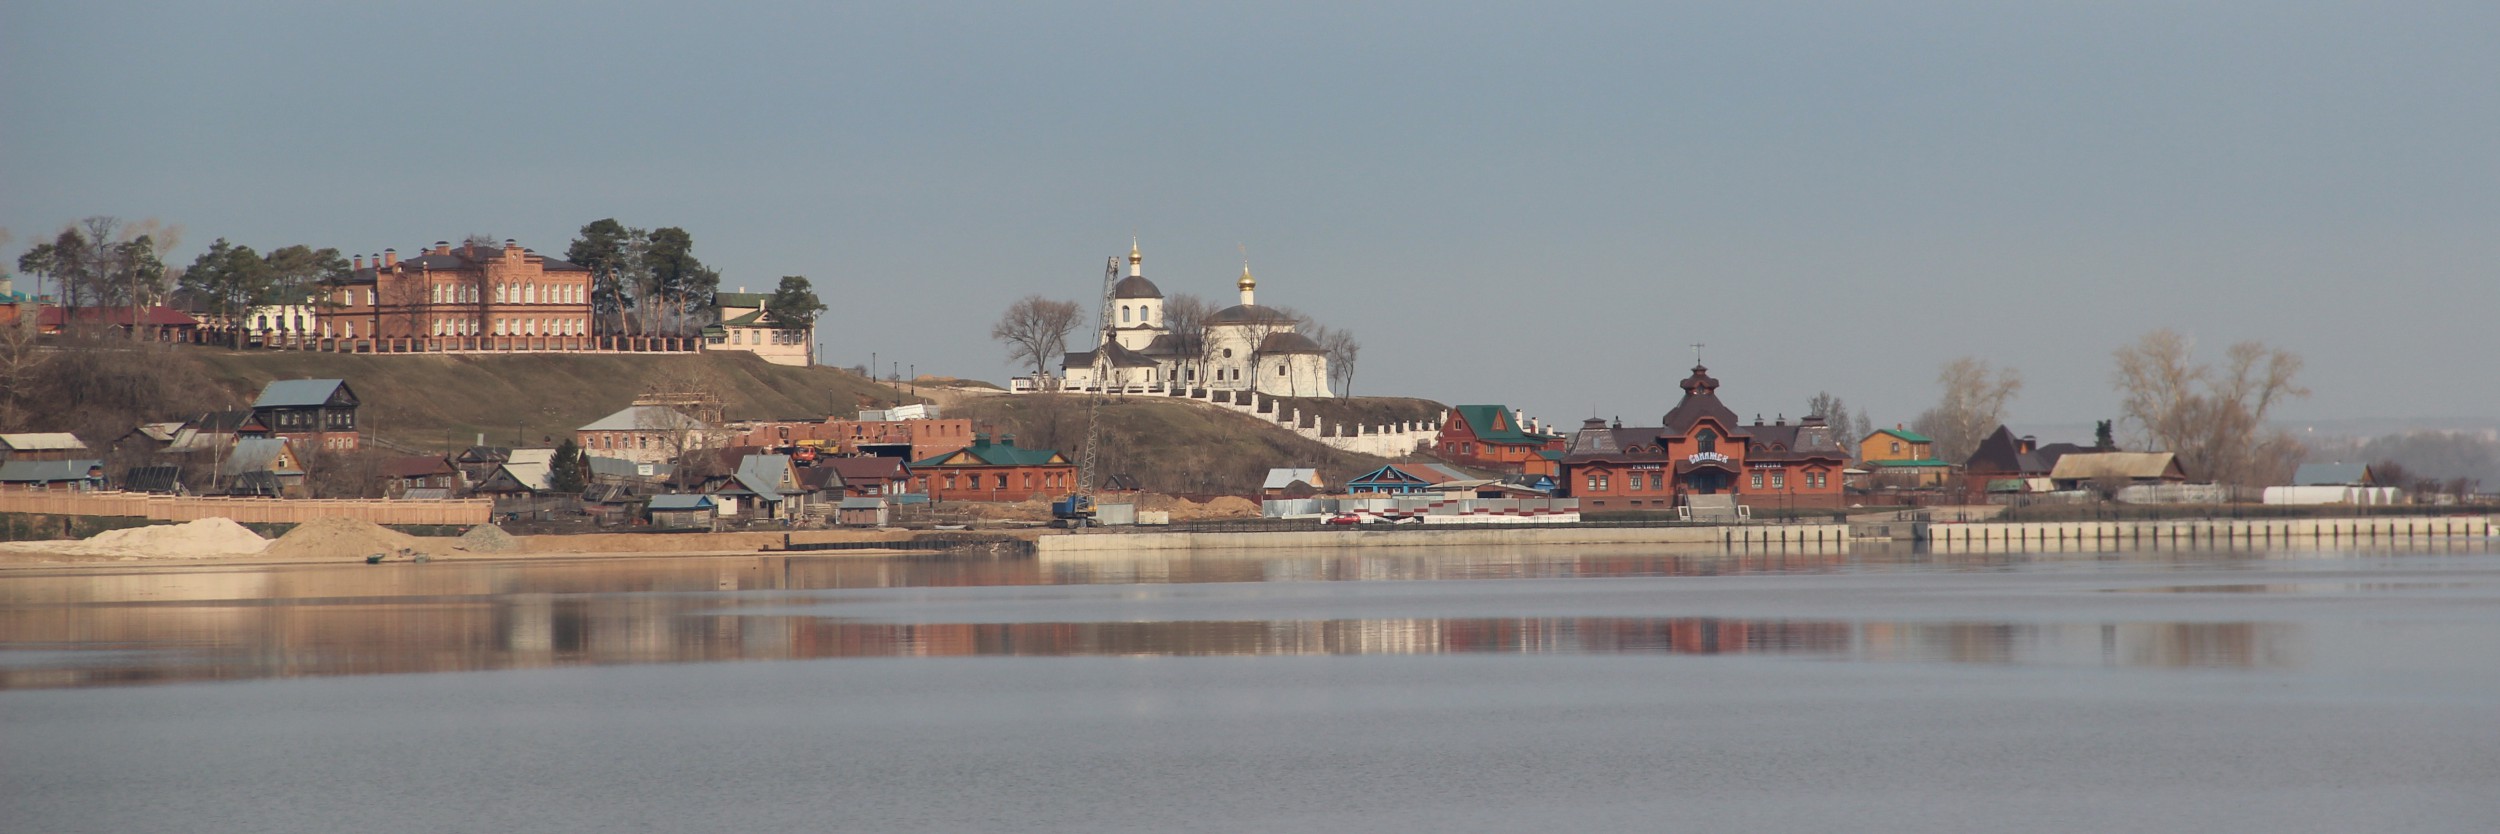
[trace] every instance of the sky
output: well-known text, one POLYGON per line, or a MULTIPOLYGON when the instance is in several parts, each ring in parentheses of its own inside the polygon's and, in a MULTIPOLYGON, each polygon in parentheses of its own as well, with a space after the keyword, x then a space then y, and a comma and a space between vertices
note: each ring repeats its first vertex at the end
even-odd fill
POLYGON ((2280 409, 2287 421, 2500 415, 2500 5, 2488 3, 1256 3, 143 3, 16 0, 0 7, 0 220, 8 259, 69 221, 98 213, 181 225, 180 265, 220 236, 264 250, 300 242, 360 254, 483 233, 556 254, 591 220, 686 228, 727 289, 768 290, 783 275, 807 275, 831 307, 821 323, 823 360, 1002 381, 1017 372, 988 329, 1010 301, 1032 293, 1097 305, 1103 259, 1141 241, 1147 274, 1167 292, 1227 299, 1246 250, 1264 303, 1293 306, 1362 340, 1353 393, 1510 404, 1553 422, 1598 415, 1650 422, 1673 404, 1698 344, 1732 409, 1797 417, 1818 390, 1837 394, 1883 423, 1906 422, 1937 399, 1938 366, 1969 354, 2024 375, 2009 422, 2074 426, 2117 415, 2111 352, 2154 328, 2180 328, 2211 358, 2249 338, 2300 353, 2312 395, 2280 409))

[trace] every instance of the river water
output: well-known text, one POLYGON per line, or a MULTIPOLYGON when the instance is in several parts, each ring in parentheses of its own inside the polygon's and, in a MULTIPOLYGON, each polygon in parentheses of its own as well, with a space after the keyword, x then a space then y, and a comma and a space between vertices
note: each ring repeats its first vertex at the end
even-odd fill
POLYGON ((2500 828, 2500 555, 2485 541, 2435 541, 2399 549, 1946 556, 1900 550, 1740 553, 1666 550, 1211 552, 1102 559, 781 557, 0 572, 0 827, 10 831, 1432 831, 2491 831, 2500 828))

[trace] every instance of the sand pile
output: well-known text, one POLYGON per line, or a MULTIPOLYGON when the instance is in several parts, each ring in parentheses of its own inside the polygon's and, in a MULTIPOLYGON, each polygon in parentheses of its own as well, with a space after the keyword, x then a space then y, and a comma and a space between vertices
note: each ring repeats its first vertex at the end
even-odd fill
POLYGON ((475 553, 501 553, 522 550, 521 542, 497 525, 489 523, 477 526, 458 538, 454 546, 462 550, 475 553))
POLYGON ((1254 518, 1262 515, 1262 509, 1259 504, 1243 498, 1232 496, 1222 496, 1211 500, 1199 506, 1200 518, 1254 518))
POLYGON ((1262 513, 1259 504, 1238 497, 1226 496, 1218 497, 1202 504, 1183 498, 1158 494, 1145 494, 1138 501, 1140 510, 1169 512, 1172 520, 1181 521, 1257 517, 1262 513))
POLYGON ((402 548, 422 552, 428 549, 420 539, 362 520, 330 516, 302 524, 270 543, 263 554, 272 558, 295 559, 359 559, 374 553, 388 554, 395 559, 402 548))
POLYGON ((189 559, 240 556, 262 553, 269 542, 236 522, 225 518, 207 518, 181 524, 147 526, 107 531, 82 541, 18 543, 8 546, 16 550, 126 559, 173 558, 189 559))

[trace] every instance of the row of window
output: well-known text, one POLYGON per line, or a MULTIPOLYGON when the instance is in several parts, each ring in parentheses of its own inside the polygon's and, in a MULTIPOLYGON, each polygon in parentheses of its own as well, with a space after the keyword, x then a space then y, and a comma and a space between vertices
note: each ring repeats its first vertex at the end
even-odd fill
MULTIPOLYGON (((1066 475, 1061 472, 1051 472, 1041 477, 1032 472, 1021 473, 1022 487, 1027 490, 1051 489, 1056 490, 1066 488, 1066 475)), ((979 473, 962 473, 959 487, 958 473, 947 473, 939 476, 944 490, 983 490, 984 476, 979 473)), ((1010 476, 1006 473, 995 473, 989 476, 990 491, 1006 490, 1010 488, 1010 476)))
MULTIPOLYGON (((1153 323, 1153 307, 1146 305, 1138 305, 1134 309, 1136 315, 1134 321, 1140 323, 1153 323)), ((1121 308, 1121 322, 1126 323, 1132 322, 1132 307, 1124 304, 1121 308)))
MULTIPOLYGON (((1665 491, 1663 471, 1646 473, 1634 472, 1625 474, 1626 491, 1665 491)), ((1587 492, 1598 493, 1611 489, 1611 474, 1602 471, 1586 472, 1585 479, 1587 492)), ((1801 487, 1812 489, 1827 487, 1829 474, 1819 471, 1801 472, 1801 487)), ((1785 489, 1787 485, 1784 471, 1774 470, 1768 473, 1768 489, 1785 489)), ((1765 472, 1757 471, 1750 474, 1749 487, 1757 490, 1765 488, 1766 481, 1765 472)))
POLYGON ((804 344, 808 335, 805 331, 787 330, 777 330, 761 331, 751 333, 744 329, 729 328, 728 344, 737 345, 747 344, 762 345, 767 344, 769 333, 769 343, 775 345, 791 345, 804 344))
MULTIPOLYGON (((587 286, 572 284, 559 284, 542 287, 534 283, 498 283, 493 288, 494 303, 534 304, 538 303, 567 304, 585 303, 587 286)), ((435 284, 431 290, 431 301, 436 304, 476 303, 479 299, 476 286, 464 284, 435 284)))
MULTIPOLYGON (((587 319, 497 319, 493 321, 492 336, 578 336, 587 335, 589 327, 587 319)), ((478 323, 471 319, 446 320, 438 319, 433 322, 433 335, 438 337, 449 336, 478 336, 478 323)))

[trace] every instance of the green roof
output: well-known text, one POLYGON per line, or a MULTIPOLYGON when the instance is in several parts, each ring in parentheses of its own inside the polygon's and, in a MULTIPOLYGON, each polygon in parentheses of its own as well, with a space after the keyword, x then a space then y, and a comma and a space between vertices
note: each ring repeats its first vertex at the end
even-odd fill
POLYGON ((1865 462, 1870 465, 1897 468, 1938 467, 1948 467, 1952 465, 1942 459, 1931 459, 1903 460, 1870 460, 1865 462))
POLYGON ((771 297, 769 293, 717 292, 715 296, 715 307, 763 308, 771 297))
POLYGON ((1544 442, 1544 438, 1521 431, 1515 412, 1503 405, 1489 404, 1485 405, 1460 405, 1452 407, 1481 440, 1500 443, 1537 444, 1544 442), (1491 428, 1498 423, 1502 426, 1498 430, 1491 428))
POLYGON ((1901 429, 1879 429, 1874 433, 1891 435, 1906 442, 1919 443, 1933 443, 1932 439, 1917 433, 1901 429))
POLYGON ((1055 450, 1016 447, 1012 442, 993 442, 985 435, 976 435, 976 442, 961 449, 936 455, 910 464, 912 468, 933 467, 949 465, 1031 466, 1051 464, 1060 454, 1055 450), (968 456, 972 460, 966 461, 959 459, 968 456))

